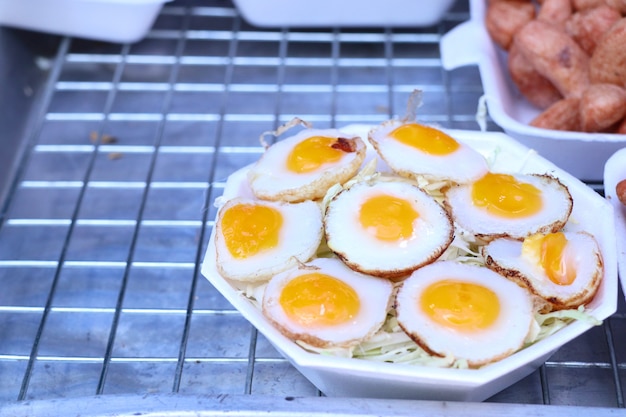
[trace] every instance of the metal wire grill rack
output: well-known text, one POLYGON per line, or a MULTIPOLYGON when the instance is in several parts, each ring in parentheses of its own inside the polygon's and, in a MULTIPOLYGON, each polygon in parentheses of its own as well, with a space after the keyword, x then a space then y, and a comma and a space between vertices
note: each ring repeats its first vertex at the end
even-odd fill
MULTIPOLYGON (((28 147, 0 216, 0 401, 41 400, 107 394, 245 394, 313 397, 322 395, 269 345, 198 272, 215 214, 212 204, 231 172, 256 160, 261 152, 258 135, 298 115, 318 127, 336 127, 353 123, 375 124, 403 112, 410 92, 417 87, 425 91, 420 119, 453 128, 476 129, 475 112, 482 89, 477 68, 468 67, 449 72, 441 68, 438 45, 441 34, 469 17, 466 2, 459 0, 438 26, 414 29, 364 29, 268 30, 249 26, 226 0, 178 1, 166 5, 144 41, 122 45, 62 38, 57 54, 49 62, 49 75, 27 138, 28 147)), ((487 401, 498 403, 545 404, 624 408, 623 385, 626 346, 623 295, 617 315, 562 348, 538 371, 487 401)), ((601 192, 601 184, 589 184, 601 192)))

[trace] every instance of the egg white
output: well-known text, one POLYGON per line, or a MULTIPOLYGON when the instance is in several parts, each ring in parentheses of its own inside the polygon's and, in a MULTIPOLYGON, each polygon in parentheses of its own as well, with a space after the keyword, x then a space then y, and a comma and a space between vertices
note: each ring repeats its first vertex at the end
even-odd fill
POLYGON ((395 299, 395 306, 399 325, 416 343, 432 354, 444 357, 467 360, 469 366, 476 367, 499 360, 512 354, 521 348, 530 330, 533 319, 533 303, 529 292, 498 274, 484 267, 448 261, 438 261, 417 270, 408 278, 402 282, 395 299), (478 284, 488 288, 496 294, 500 302, 500 311, 499 316, 491 327, 468 334, 437 323, 421 310, 419 301, 424 290, 430 285, 440 281, 449 279, 478 284))
POLYGON ((369 131, 368 139, 382 159, 397 173, 402 176, 412 178, 422 177, 430 181, 451 181, 457 183, 466 183, 482 177, 488 170, 488 164, 483 155, 468 145, 456 139, 460 146, 456 151, 446 155, 434 155, 423 152, 416 148, 402 143, 389 136, 391 132, 406 123, 398 120, 390 120, 369 131))
POLYGON ((336 195, 328 205, 324 218, 325 233, 328 247, 352 269, 371 275, 393 279, 405 277, 414 270, 435 260, 443 253, 453 240, 454 234, 453 224, 447 212, 436 200, 414 184, 406 181, 363 181, 355 184, 336 195), (411 238, 397 242, 389 242, 380 240, 365 230, 359 220, 359 210, 365 200, 380 193, 388 194, 408 201, 419 215, 413 224, 414 232, 411 238))
POLYGON ((355 175, 366 156, 366 145, 360 137, 344 133, 335 129, 305 129, 292 136, 281 140, 270 146, 256 163, 250 169, 248 175, 248 181, 254 195, 258 198, 266 200, 296 202, 313 199, 318 199, 324 196, 328 189, 335 184, 342 184, 355 175), (355 148, 354 152, 344 152, 340 160, 324 164, 316 170, 305 173, 296 173, 287 169, 286 162, 288 155, 297 144, 313 136, 320 136, 336 138, 348 138, 354 140, 355 148))
POLYGON ((219 210, 215 226, 216 263, 218 270, 223 277, 240 281, 262 281, 301 262, 306 262, 314 256, 320 244, 323 235, 322 214, 320 206, 316 202, 308 201, 300 203, 283 203, 240 198, 235 198, 226 202, 219 210), (243 259, 235 258, 227 248, 224 239, 221 220, 225 210, 238 204, 252 204, 268 206, 278 210, 282 214, 283 220, 279 236, 279 242, 277 246, 243 259))
POLYGON ((577 275, 573 283, 569 285, 559 285, 551 281, 543 268, 532 260, 522 255, 522 242, 505 238, 494 240, 481 249, 487 266, 512 280, 522 286, 526 287, 533 293, 545 300, 548 308, 544 308, 545 311, 575 308, 592 300, 600 284, 603 274, 603 260, 598 244, 593 236, 585 232, 565 232, 565 236, 568 241, 568 256, 572 256, 577 266, 577 275))
POLYGON ((369 337, 379 330, 386 318, 392 295, 393 287, 389 281, 359 273, 352 270, 336 258, 318 258, 306 264, 295 267, 273 277, 265 288, 262 303, 263 314, 287 337, 295 341, 302 341, 316 347, 347 347, 355 345, 369 337), (345 283, 357 292, 360 303, 360 308, 356 316, 347 322, 331 326, 303 326, 291 320, 285 312, 279 301, 283 289, 290 281, 299 276, 313 271, 329 275, 345 283))
POLYGON ((472 200, 472 183, 450 186, 445 192, 445 204, 457 225, 481 239, 487 241, 500 237, 508 237, 516 239, 521 239, 535 233, 556 232, 564 226, 569 218, 573 207, 573 199, 566 186, 556 178, 548 175, 536 174, 512 174, 518 181, 531 184, 541 190, 543 207, 538 213, 522 218, 505 218, 490 213, 485 209, 474 204, 472 200))

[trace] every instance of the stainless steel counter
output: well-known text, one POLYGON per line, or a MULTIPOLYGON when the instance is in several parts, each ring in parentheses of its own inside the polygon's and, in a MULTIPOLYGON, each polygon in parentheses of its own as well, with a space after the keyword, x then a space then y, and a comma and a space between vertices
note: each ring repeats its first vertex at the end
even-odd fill
MULTIPOLYGON (((259 157, 259 135, 298 115, 319 127, 338 127, 353 123, 377 123, 404 112, 408 96, 415 87, 425 91, 419 119, 446 127, 478 130, 474 117, 482 88, 476 66, 448 72, 440 67, 438 40, 443 33, 468 18, 467 2, 459 0, 439 26, 413 29, 298 29, 264 30, 248 25, 227 0, 168 2, 145 40, 128 46, 60 37, 51 56, 27 44, 24 71, 45 72, 46 84, 30 83, 33 103, 21 106, 17 116, 6 116, 12 105, 3 88, 0 104, 5 119, 27 121, 1 133, 2 147, 23 150, 3 154, 4 199, 0 208, 0 389, 1 415, 56 409, 53 405, 77 399, 77 404, 107 406, 133 403, 131 397, 154 413, 160 396, 170 412, 174 397, 188 406, 195 396, 205 409, 228 398, 252 414, 262 412, 249 405, 258 397, 267 410, 270 398, 299 397, 304 415, 325 411, 348 414, 337 401, 327 399, 268 344, 198 272, 215 213, 212 201, 221 194, 227 175, 259 157)), ((566 406, 583 413, 612 414, 623 411, 626 343, 624 296, 620 293, 618 314, 560 349, 541 369, 485 402, 467 407, 402 403, 415 412, 416 404, 427 415, 475 414, 555 415, 566 406)), ((384 414, 384 402, 349 401, 361 415, 384 414)), ((294 409, 275 408, 275 415, 293 415, 294 409)), ((15 41, 26 34, 7 30, 15 41)), ((601 193, 602 184, 589 184, 601 193)))

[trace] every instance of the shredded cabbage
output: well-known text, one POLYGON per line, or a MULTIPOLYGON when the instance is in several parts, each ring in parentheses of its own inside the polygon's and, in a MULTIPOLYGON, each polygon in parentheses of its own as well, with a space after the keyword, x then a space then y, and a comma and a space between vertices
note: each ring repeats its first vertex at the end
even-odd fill
MULTIPOLYGON (((389 312, 386 320, 381 328, 369 338, 354 346, 344 347, 318 348, 299 340, 295 342, 305 350, 322 355, 346 358, 353 358, 378 362, 383 362, 432 367, 464 369, 469 368, 466 360, 449 357, 439 357, 431 355, 414 342, 400 327, 392 307, 389 312)), ((522 348, 523 349, 548 337, 575 320, 586 321, 593 325, 602 324, 581 306, 577 309, 562 310, 543 314, 536 313, 532 324, 532 328, 522 348)), ((240 283, 239 291, 241 295, 247 298, 260 311, 262 298, 267 282, 262 283, 240 283)), ((451 259, 455 256, 451 253, 456 250, 460 253, 471 253, 466 251, 468 246, 458 243, 463 240, 457 237, 451 246, 457 247, 445 252, 451 259)), ((455 259, 460 262, 472 262, 480 265, 483 260, 478 256, 460 256, 455 259)))
MULTIPOLYGON (((323 355, 348 358, 354 358, 373 361, 433 367, 465 369, 469 368, 466 360, 449 357, 439 357, 431 355, 410 339, 398 325, 394 315, 390 314, 381 329, 371 337, 355 346, 344 348, 318 348, 301 341, 295 342, 308 351, 323 355)), ((553 334, 575 320, 587 321, 594 325, 602 324, 582 308, 577 309, 565 310, 543 314, 537 313, 528 336, 521 349, 525 348, 544 339, 553 334)))

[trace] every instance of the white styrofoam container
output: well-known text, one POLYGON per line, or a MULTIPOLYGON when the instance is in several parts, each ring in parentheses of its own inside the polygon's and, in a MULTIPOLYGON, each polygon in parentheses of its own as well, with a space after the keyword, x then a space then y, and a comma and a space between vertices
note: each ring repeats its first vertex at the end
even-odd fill
POLYGON ((457 26, 443 36, 440 44, 442 63, 443 67, 448 70, 467 65, 478 64, 489 115, 505 132, 578 178, 584 180, 601 182, 603 178, 604 165, 610 156, 619 149, 626 146, 626 135, 558 131, 532 127, 527 124, 541 111, 529 103, 521 94, 510 78, 506 64, 506 54, 490 38, 485 28, 484 19, 487 0, 470 0, 471 19, 457 26))
POLYGON ((0 0, 0 25, 50 33, 55 34, 73 36, 96 40, 115 42, 134 42, 143 38, 151 27, 163 4, 172 0, 0 0))
POLYGON ((376 0, 315 0, 234 0, 234 3, 245 20, 253 25, 263 27, 298 27, 365 26, 428 26, 438 23, 453 4, 455 0, 388 0, 384 1, 376 0))
POLYGON ((604 190, 606 198, 613 205, 615 218, 618 270, 623 293, 626 294, 626 206, 618 199, 616 191, 616 185, 621 181, 626 179, 626 147, 617 151, 610 157, 605 165, 604 174, 604 190))
MULTIPOLYGON (((226 299, 253 325, 268 339, 271 344, 323 393, 332 397, 360 397, 456 401, 482 401, 527 376, 543 364, 558 348, 590 329, 594 325, 584 320, 575 321, 548 337, 504 359, 478 369, 453 369, 378 362, 359 359, 334 357, 307 352, 280 332, 241 292, 233 282, 222 277, 216 269, 215 229, 213 228, 204 257, 201 272, 226 299)), ((585 230, 595 236, 602 252, 605 269, 604 277, 595 298, 587 307, 589 313, 599 320, 605 320, 617 310, 618 285, 615 223, 613 216, 613 208, 609 202, 585 184, 503 133, 454 130, 447 130, 449 134, 485 155, 497 155, 491 168, 497 172, 548 173, 557 177, 569 188, 575 203, 567 226, 573 230, 585 230)), ((239 196, 254 198, 247 181, 248 165, 228 176, 222 197, 226 200, 239 196)), ((371 125, 351 125, 340 129, 345 133, 366 137, 371 125)), ((368 155, 375 158, 374 151, 370 148, 368 155)))

